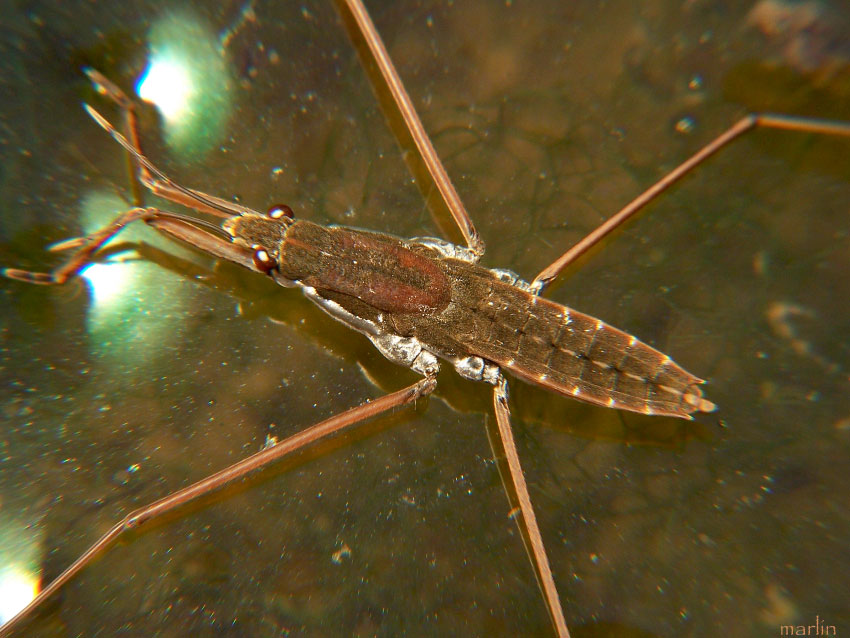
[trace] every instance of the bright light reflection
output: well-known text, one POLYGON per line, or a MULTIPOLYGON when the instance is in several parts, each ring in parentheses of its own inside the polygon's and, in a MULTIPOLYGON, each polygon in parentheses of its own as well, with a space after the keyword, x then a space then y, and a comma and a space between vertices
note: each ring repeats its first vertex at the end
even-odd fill
POLYGON ((152 25, 148 35, 150 57, 147 69, 136 85, 136 92, 144 100, 153 104, 163 115, 165 139, 172 152, 188 157, 195 157, 217 147, 227 132, 227 122, 233 107, 232 72, 226 51, 212 27, 202 18, 190 12, 177 11, 162 14, 152 25))
POLYGON ((39 581, 38 577, 15 564, 11 564, 0 568, 0 625, 6 622, 27 605, 37 594, 39 590, 39 581))
POLYGON ((146 72, 137 83, 137 93, 144 100, 152 103, 159 108, 166 120, 173 122, 180 119, 186 112, 189 107, 195 89, 189 71, 185 65, 177 61, 168 59, 152 60, 146 72))
POLYGON ((105 304, 119 296, 121 292, 127 288, 130 282, 128 276, 128 265, 119 263, 105 264, 95 263, 86 267, 80 274, 90 285, 95 302, 98 306, 105 304))
MULTIPOLYGON (((209 264, 206 260, 140 222, 127 226, 110 244, 114 252, 105 260, 87 265, 81 273, 91 301, 86 320, 92 350, 97 356, 112 359, 122 365, 142 365, 168 344, 174 335, 174 313, 179 313, 189 297, 187 291, 194 289, 194 283, 179 277, 169 278, 167 269, 159 268, 143 257, 147 246, 164 250, 163 259, 168 260, 170 255, 177 259, 209 264), (163 285, 167 286, 169 294, 162 294, 163 285), (117 252, 122 243, 125 250, 117 252)), ((80 218, 83 234, 90 234, 110 223, 121 210, 126 210, 129 204, 110 192, 94 190, 87 193, 80 203, 80 218)))

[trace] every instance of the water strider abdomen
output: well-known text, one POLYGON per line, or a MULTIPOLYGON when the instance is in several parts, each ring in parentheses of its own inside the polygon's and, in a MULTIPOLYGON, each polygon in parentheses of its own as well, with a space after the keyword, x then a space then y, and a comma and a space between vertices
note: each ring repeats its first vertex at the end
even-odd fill
POLYGON ((460 271, 456 280, 465 300, 457 324, 463 326, 463 340, 481 356, 529 382, 580 400, 604 406, 643 413, 687 418, 696 411, 713 411, 715 405, 703 398, 700 386, 704 381, 681 368, 671 358, 634 337, 595 318, 533 294, 515 285, 488 277, 488 271, 476 266, 469 268, 450 264, 450 269, 460 271))

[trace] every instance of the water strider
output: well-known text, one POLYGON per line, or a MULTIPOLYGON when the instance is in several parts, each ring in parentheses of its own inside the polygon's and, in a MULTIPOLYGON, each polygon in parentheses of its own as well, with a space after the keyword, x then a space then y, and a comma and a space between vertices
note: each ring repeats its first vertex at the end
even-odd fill
MULTIPOLYGON (((389 358, 431 376, 437 363, 428 353, 448 359, 462 375, 496 384, 496 410, 501 422, 506 421, 504 383, 496 364, 524 378, 580 398, 635 410, 683 416, 713 407, 701 396, 696 379, 673 364, 666 356, 603 323, 538 297, 538 286, 517 281, 511 273, 484 269, 474 265, 480 252, 471 231, 466 249, 435 240, 401 240, 388 236, 346 229, 333 229, 291 219, 284 208, 265 216, 173 185, 147 165, 155 177, 150 182, 166 196, 206 212, 229 215, 223 226, 234 241, 184 217, 153 209, 134 209, 86 246, 70 264, 48 276, 9 270, 9 276, 39 283, 60 282, 77 272, 102 242, 132 219, 142 219, 160 230, 268 276, 285 285, 296 284, 327 312, 368 336, 389 358), (323 253, 337 265, 318 264, 315 253, 323 253)), ((372 403, 369 413, 353 412, 345 419, 333 421, 326 429, 342 425, 433 390, 433 383, 428 382, 372 403)), ((130 515, 127 525, 187 499, 192 493, 183 493, 143 515, 130 515)), ((569 254, 539 275, 535 283, 546 283, 572 258, 569 254)), ((274 450, 281 454, 319 434, 315 431, 274 450)), ((775 118, 762 123, 795 125, 793 119, 775 118)), ((756 124, 750 118, 732 131, 734 135, 756 124)), ((80 242, 71 241, 59 247, 79 250, 80 242)), ((639 202, 645 202, 673 180, 669 180, 639 202)), ((797 121, 798 127, 811 129, 815 124, 797 121)), ((214 488, 222 477, 196 491, 214 488)), ((711 149, 719 148, 731 134, 711 149)))

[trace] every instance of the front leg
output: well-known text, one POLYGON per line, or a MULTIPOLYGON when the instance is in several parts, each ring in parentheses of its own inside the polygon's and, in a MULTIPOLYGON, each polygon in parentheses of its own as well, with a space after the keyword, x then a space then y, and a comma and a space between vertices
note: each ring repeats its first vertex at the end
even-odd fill
POLYGON ((134 208, 122 213, 110 223, 99 230, 84 238, 69 240, 54 246, 52 250, 65 250, 71 248, 77 248, 66 262, 49 273, 36 272, 12 268, 4 268, 0 273, 9 278, 30 283, 44 285, 61 285, 79 274, 81 270, 91 262, 94 254, 108 241, 129 224, 138 220, 148 221, 157 215, 156 209, 134 208))
POLYGON ((131 209, 119 215, 110 223, 86 237, 67 240, 53 246, 52 251, 75 249, 65 263, 48 273, 30 271, 13 268, 0 269, 0 274, 12 279, 40 285, 62 285, 77 275, 91 262, 99 249, 128 225, 140 219, 164 234, 184 242, 207 254, 233 262, 262 274, 266 273, 262 263, 257 262, 257 251, 233 242, 219 227, 200 220, 150 207, 131 209))

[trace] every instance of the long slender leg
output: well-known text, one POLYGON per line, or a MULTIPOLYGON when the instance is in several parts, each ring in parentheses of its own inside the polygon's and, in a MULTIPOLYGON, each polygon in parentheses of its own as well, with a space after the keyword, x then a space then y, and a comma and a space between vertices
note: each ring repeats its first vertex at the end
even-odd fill
MULTIPOLYGON (((202 220, 154 209, 137 206, 115 217, 111 223, 87 237, 73 238, 55 244, 49 249, 54 252, 77 249, 65 263, 50 273, 42 273, 10 268, 0 269, 0 274, 10 278, 36 284, 61 285, 79 273, 91 260, 94 253, 127 225, 138 220, 143 220, 163 231, 218 256, 251 267, 251 258, 228 241, 223 241, 215 235, 222 233, 220 228, 202 220), (209 228, 212 232, 202 232, 192 228, 190 224, 209 228)), ((87 111, 97 123, 127 150, 138 169, 139 181, 157 195, 196 210, 224 217, 248 213, 261 214, 251 209, 201 192, 186 188, 174 182, 152 164, 141 152, 132 102, 118 87, 93 68, 85 71, 102 93, 115 101, 122 110, 130 142, 93 108, 85 105, 87 111)), ((134 187, 134 199, 138 202, 141 198, 134 187)))
POLYGON ((71 248, 78 248, 65 263, 49 273, 34 272, 11 268, 3 268, 0 272, 4 276, 29 283, 48 285, 61 285, 79 273, 82 268, 90 262, 92 257, 97 250, 129 224, 138 220, 148 220, 157 214, 152 209, 134 208, 119 215, 109 224, 85 238, 77 238, 65 241, 53 246, 52 250, 65 250, 71 248))
POLYGON ((552 574, 542 537, 538 526, 511 429, 506 380, 502 376, 494 389, 493 399, 495 415, 502 444, 504 448, 509 470, 527 532, 530 546, 527 548, 532 559, 539 582, 543 591, 552 621, 560 638, 569 638, 569 633, 564 616, 559 595, 552 574))
MULTIPOLYGON (((484 245, 477 232, 423 126, 404 86, 368 13, 360 0, 343 0, 356 22, 395 102, 424 161, 447 206, 471 250, 479 258, 484 252, 484 245)), ((502 378, 494 391, 494 409, 513 484, 518 496, 521 510, 530 542, 530 553, 543 590, 552 619, 559 636, 569 638, 568 630, 534 513, 511 431, 506 382, 502 378)))
POLYGON ((425 130, 409 96, 390 58, 382 40, 361 0, 344 0, 345 5, 355 20, 392 97, 403 118, 429 172, 470 249, 479 257, 484 254, 484 244, 451 181, 425 130))
MULTIPOLYGON (((135 148, 142 152, 138 132, 137 116, 134 102, 126 96, 124 92, 99 72, 91 67, 84 67, 83 71, 90 79, 98 92, 109 97, 121 107, 123 117, 125 134, 135 148)), ((140 175, 145 169, 138 166, 132 155, 127 155, 128 168, 132 193, 133 205, 139 207, 143 205, 143 197, 140 184, 143 180, 140 175)))
POLYGON ((99 539, 45 588, 24 608, 0 628, 0 638, 7 636, 20 622, 75 575, 112 545, 126 532, 139 527, 167 513, 300 449, 343 429, 379 415, 394 408, 408 404, 430 394, 436 387, 435 377, 429 376, 403 389, 351 409, 305 429, 279 442, 275 446, 265 449, 195 483, 130 513, 99 539))
POLYGON ((572 247, 554 262, 541 271, 533 280, 532 285, 544 289, 567 266, 573 262, 697 166, 745 133, 757 127, 771 128, 829 135, 850 136, 850 123, 846 122, 763 113, 748 115, 740 120, 629 203, 572 247))
MULTIPOLYGON (((139 181, 156 195, 192 209, 222 217, 246 214, 261 214, 250 208, 195 190, 179 185, 152 164, 141 151, 138 145, 136 131, 132 137, 136 142, 129 141, 91 106, 84 104, 87 113, 119 143, 132 156, 139 168, 139 181)), ((104 91, 105 95, 112 97, 111 92, 104 91)), ((102 81, 109 81, 98 73, 102 81)), ((118 100, 119 107, 124 103, 118 100)))
POLYGON ((76 249, 65 263, 48 274, 11 268, 0 269, 0 274, 10 278, 30 283, 46 285, 61 285, 78 274, 92 259, 95 253, 108 241, 129 224, 140 219, 155 229, 211 255, 228 260, 261 273, 254 261, 254 251, 231 241, 221 228, 206 221, 149 207, 145 208, 134 208, 121 214, 106 226, 86 237, 69 239, 49 247, 52 252, 76 249))

